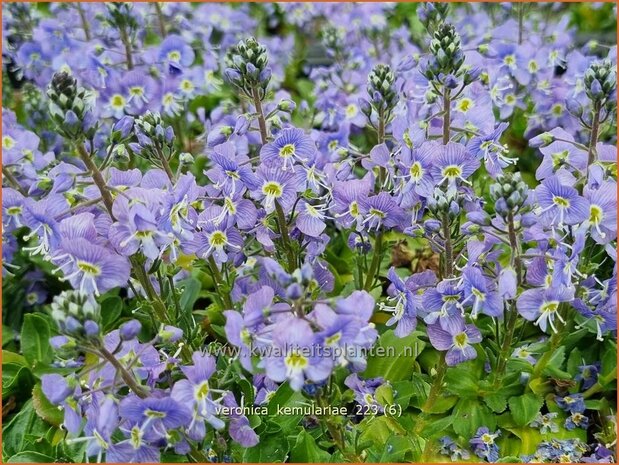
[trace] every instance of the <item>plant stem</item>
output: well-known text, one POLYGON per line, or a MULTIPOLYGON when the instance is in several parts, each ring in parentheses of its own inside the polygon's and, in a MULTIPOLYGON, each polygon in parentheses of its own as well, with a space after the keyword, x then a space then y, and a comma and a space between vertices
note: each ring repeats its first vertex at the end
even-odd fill
POLYGON ((446 352, 441 352, 440 360, 437 366, 437 371, 436 376, 432 385, 430 392, 426 401, 422 407, 422 411, 425 413, 429 413, 429 412, 434 405, 436 401, 441 390, 444 378, 447 368, 446 359, 445 361, 446 352))
POLYGON ((105 181, 101 173, 92 158, 87 152, 82 142, 77 144, 77 149, 81 159, 84 163, 91 174, 93 181, 99 190, 105 207, 113 220, 116 220, 112 212, 113 203, 113 199, 108 189, 105 181))
POLYGON ((165 38, 166 36, 165 19, 162 12, 160 3, 158 2, 154 2, 154 4, 156 11, 160 33, 161 36, 165 38))
POLYGON ((453 248, 450 225, 449 216, 448 212, 445 212, 443 216, 442 227, 443 225, 443 233, 445 242, 444 247, 445 251, 444 264, 444 277, 448 278, 453 276, 453 268, 454 264, 453 253, 453 248))
POLYGON ((255 87, 252 88, 252 92, 254 104, 258 117, 258 121, 260 130, 261 140, 263 145, 267 143, 268 137, 267 128, 263 110, 260 97, 258 91, 259 90, 255 87))
MULTIPOLYGON (((170 322, 165 304, 155 290, 146 272, 136 256, 135 255, 130 257, 133 273, 141 284, 148 297, 151 302, 159 320, 169 325, 170 322)), ((113 221, 115 221, 113 210, 113 199, 108 189, 102 174, 81 142, 76 145, 80 157, 90 172, 94 182, 99 191, 105 207, 113 221)))
POLYGON ((23 196, 27 196, 28 194, 26 190, 20 185, 18 181, 10 171, 7 167, 3 166, 2 169, 3 177, 6 178, 13 188, 20 192, 23 196))
POLYGON ((234 309, 229 293, 227 292, 221 292, 221 287, 222 289, 224 283, 222 275, 212 255, 208 259, 209 267, 211 270, 215 283, 217 294, 221 296, 223 302, 227 309, 234 309))
POLYGON ((588 151, 588 166, 592 165, 596 160, 596 154, 595 148, 598 140, 600 121, 600 108, 598 103, 595 103, 593 111, 593 120, 591 128, 591 136, 588 151))
POLYGON ((172 171, 168 160, 161 150, 157 148, 157 153, 159 160, 160 160, 166 174, 172 183, 173 185, 175 182, 175 177, 172 171))
MULTIPOLYGON (((345 454, 345 442, 342 431, 339 425, 335 422, 331 416, 327 416, 325 420, 325 424, 330 435, 334 441, 336 445, 341 452, 345 454)), ((320 407, 324 407, 328 406, 329 402, 324 396, 324 390, 316 398, 317 402, 320 407)))
POLYGON ((375 241, 374 251, 372 259, 365 282, 364 289, 369 292, 372 288, 376 275, 379 270, 382 257, 383 236, 382 232, 378 232, 375 241))
MULTIPOLYGON (((509 318, 507 322, 506 332, 504 337, 497 364, 497 368, 495 372, 495 387, 504 373, 510 352, 518 316, 515 299, 511 306, 509 318)), ((507 218, 508 228, 508 233, 510 245, 512 252, 512 260, 516 271, 517 281, 517 289, 522 285, 522 267, 520 255, 520 249, 518 239, 515 228, 513 212, 510 211, 507 218)))
MULTIPOLYGON (((384 143, 385 139, 385 117, 382 109, 379 114, 378 122, 377 135, 379 145, 384 143)), ((378 189, 379 193, 384 184, 387 173, 385 167, 380 166, 379 169, 379 181, 378 189)))
POLYGON ((275 201, 275 207, 279 232, 282 239, 282 242, 287 255, 288 267, 288 272, 293 272, 296 268, 296 259, 289 235, 284 211, 278 201, 275 201))
POLYGON ((137 382, 133 375, 119 362, 113 354, 108 351, 105 347, 102 346, 97 349, 101 356, 107 360, 115 369, 118 372, 125 383, 139 398, 146 398, 148 395, 148 390, 137 382))
POLYGON ((450 139, 450 128, 451 106, 451 102, 450 89, 444 88, 443 91, 443 130, 442 141, 444 145, 447 145, 450 139))
POLYGON ((128 69, 130 70, 134 67, 132 54, 131 45, 128 35, 124 27, 119 28, 120 39, 124 46, 127 64, 128 69))
POLYGON ((77 5, 77 9, 79 14, 86 41, 88 42, 91 40, 90 27, 87 20, 81 4, 79 1, 76 5, 77 5))

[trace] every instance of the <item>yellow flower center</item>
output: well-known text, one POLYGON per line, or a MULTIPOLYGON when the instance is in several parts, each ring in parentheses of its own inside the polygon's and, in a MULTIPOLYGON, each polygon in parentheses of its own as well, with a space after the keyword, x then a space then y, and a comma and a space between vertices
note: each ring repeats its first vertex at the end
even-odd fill
POLYGON ((117 110, 121 110, 125 108, 126 103, 125 99, 122 95, 118 94, 114 94, 111 99, 111 107, 117 110))
POLYGON ((348 118, 350 118, 354 117, 358 113, 358 109, 356 105, 352 103, 347 106, 345 111, 348 118))
POLYGON ((327 337, 325 340, 326 345, 333 345, 337 343, 341 338, 341 332, 337 332, 331 336, 327 337))
POLYGON ((411 177, 415 180, 419 180, 422 177, 423 173, 423 169, 420 163, 418 161, 414 163, 413 163, 411 167, 410 168, 410 173, 411 177))
POLYGON ((541 313, 546 312, 552 313, 557 311, 559 306, 559 303, 555 301, 551 301, 553 302, 548 302, 542 305, 541 309, 541 313))
POLYGON ((297 352, 292 352, 285 358, 285 362, 288 367, 295 368, 305 368, 308 364, 308 358, 297 352))
POLYGON ((195 391, 195 398, 200 401, 205 399, 210 391, 208 381, 204 381, 199 385, 198 385, 195 391))
POLYGON ((466 346, 468 341, 468 337, 465 332, 461 333, 460 333, 455 336, 454 337, 454 345, 459 348, 462 348, 466 346))
POLYGON ((554 196, 553 199, 553 203, 561 208, 569 208, 570 204, 569 200, 563 197, 559 196, 554 196))
POLYGON ((470 109, 474 107, 474 101, 468 98, 463 98, 458 102, 457 107, 457 109, 462 112, 466 112, 470 109))
POLYGON ((227 238, 225 233, 221 231, 216 231, 212 233, 210 237, 210 241, 213 246, 218 247, 224 246, 227 242, 227 238))
POLYGON ((603 212, 601 208, 599 206, 595 205, 591 205, 590 208, 590 222, 594 224, 599 224, 601 221, 603 217, 603 212))
POLYGON ((77 261, 77 265, 80 270, 86 274, 95 276, 99 275, 101 271, 99 267, 97 266, 84 261, 77 261))
POLYGON ((8 136, 3 136, 2 141, 2 145, 3 149, 9 149, 13 148, 16 144, 16 142, 12 137, 8 136))
POLYGON ((181 56, 180 52, 175 50, 168 53, 168 58, 170 61, 174 61, 177 62, 180 60, 181 56))
POLYGON ((268 196, 277 198, 281 197, 283 193, 283 189, 281 185, 275 181, 271 181, 264 184, 262 190, 264 194, 268 196))
POLYGON ((289 158, 295 155, 295 146, 292 144, 285 144, 279 151, 279 156, 283 158, 289 158))
POLYGON ((455 165, 451 165, 444 168, 443 167, 442 173, 444 177, 451 178, 455 178, 460 177, 462 173, 462 168, 459 166, 455 165))

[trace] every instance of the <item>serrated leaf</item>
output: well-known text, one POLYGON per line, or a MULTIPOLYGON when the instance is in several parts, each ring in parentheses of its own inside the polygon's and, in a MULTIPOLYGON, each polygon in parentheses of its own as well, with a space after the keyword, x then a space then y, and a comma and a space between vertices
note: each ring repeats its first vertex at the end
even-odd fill
POLYGON ((455 407, 453 413, 453 421, 452 425, 455 432, 460 435, 466 438, 471 438, 477 431, 479 427, 483 426, 488 427, 491 431, 495 429, 496 425, 496 420, 495 416, 490 409, 479 401, 470 399, 461 399, 455 407))
POLYGON ((532 421, 533 421, 539 412, 544 402, 544 398, 532 393, 528 393, 520 396, 511 397, 508 402, 511 414, 514 421, 518 426, 527 426, 532 421))
POLYGON ((475 378, 471 371, 463 367, 457 367, 447 370, 445 377, 446 389, 452 393, 462 397, 466 397, 477 398, 479 389, 478 383, 478 379, 475 378))
POLYGON ((498 393, 483 396, 482 398, 485 403, 496 413, 502 413, 507 407, 507 399, 503 393, 497 392, 498 393))
POLYGON ((39 417, 54 426, 60 426, 64 419, 64 413, 52 404, 49 401, 42 391, 41 384, 37 382, 32 391, 32 398, 34 410, 35 410, 39 417))

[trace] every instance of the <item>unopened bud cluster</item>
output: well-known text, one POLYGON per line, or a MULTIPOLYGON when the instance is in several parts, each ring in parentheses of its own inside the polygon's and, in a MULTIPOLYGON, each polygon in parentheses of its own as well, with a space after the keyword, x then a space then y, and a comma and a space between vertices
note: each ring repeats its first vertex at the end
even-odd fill
POLYGON ((271 76, 271 69, 268 65, 268 55, 265 47, 254 38, 252 37, 240 41, 234 46, 229 49, 227 58, 228 66, 224 72, 226 79, 240 89, 248 96, 252 98, 254 90, 258 93, 258 97, 262 100, 264 98, 271 76))
POLYGON ((461 47, 461 39, 454 26, 447 23, 442 23, 434 33, 433 38, 430 44, 430 57, 421 70, 423 76, 427 79, 449 89, 455 89, 462 81, 462 85, 466 86, 470 84, 478 78, 480 74, 480 69, 476 68, 470 69, 464 65, 465 57, 461 47))
POLYGON ((66 291, 55 297, 51 305, 51 315, 53 319, 57 324, 61 334, 68 336, 77 340, 87 340, 99 338, 100 332, 100 307, 97 302, 89 298, 87 294, 77 291, 66 291))
POLYGON ((529 189, 527 185, 522 179, 520 173, 506 173, 497 177, 496 182, 490 186, 490 194, 491 198, 495 203, 495 210, 500 216, 507 217, 510 212, 514 214, 523 212, 529 189))
POLYGON ((431 30, 435 30, 446 18, 449 8, 449 3, 442 3, 422 2, 419 6, 417 13, 419 19, 426 29, 431 30))
POLYGON ((427 201, 427 207, 431 214, 438 219, 443 220, 446 213, 451 221, 460 215, 462 198, 463 197, 455 193, 445 192, 440 189, 435 189, 432 197, 429 197, 427 201))
POLYGON ((48 88, 47 93, 49 100, 48 110, 52 120, 57 126, 58 130, 64 137, 76 140, 84 137, 89 138, 95 135, 96 129, 96 125, 91 110, 91 105, 93 96, 91 92, 79 86, 76 79, 67 72, 58 72, 53 75, 52 80, 48 88))
POLYGON ((360 99, 359 103, 361 111, 370 119, 373 110, 380 116, 388 120, 392 111, 398 103, 398 94, 395 87, 396 76, 389 65, 379 64, 374 67, 368 76, 367 90, 370 100, 360 99))
POLYGON ((147 112, 134 120, 134 128, 137 141, 129 144, 132 151, 142 156, 149 158, 160 158, 163 154, 167 159, 171 156, 173 151, 174 133, 172 126, 166 125, 161 116, 158 112, 147 112))
POLYGON ((617 105, 615 96, 617 81, 615 66, 608 60, 604 60, 592 64, 587 70, 584 75, 584 83, 586 94, 593 103, 608 107, 608 110, 617 105))

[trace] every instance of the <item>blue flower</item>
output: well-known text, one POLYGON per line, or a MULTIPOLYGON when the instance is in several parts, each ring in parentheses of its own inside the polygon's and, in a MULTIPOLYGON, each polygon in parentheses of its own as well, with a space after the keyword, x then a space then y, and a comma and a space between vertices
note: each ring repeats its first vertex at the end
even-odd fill
POLYGON ((500 429, 493 433, 486 427, 480 427, 474 436, 470 441, 474 453, 479 457, 485 459, 489 462, 496 462, 499 458, 499 448, 495 441, 498 436, 500 436, 500 429))
POLYGON ((278 168, 284 171, 295 171, 295 163, 307 164, 313 161, 316 151, 316 147, 313 141, 302 129, 292 128, 287 128, 282 130, 274 141, 263 146, 260 152, 260 160, 270 166, 278 168))
POLYGON ((565 411, 572 413, 584 413, 585 409, 584 399, 582 394, 569 394, 562 397, 560 396, 555 396, 555 401, 558 406, 565 411))
POLYGON ((482 338, 480 331, 473 325, 465 325, 463 319, 459 319, 460 323, 443 329, 439 323, 431 324, 427 326, 427 330, 428 336, 433 347, 441 351, 447 351, 445 360, 448 366, 453 366, 466 361, 477 358, 477 353, 471 344, 477 343, 481 342, 482 338))

